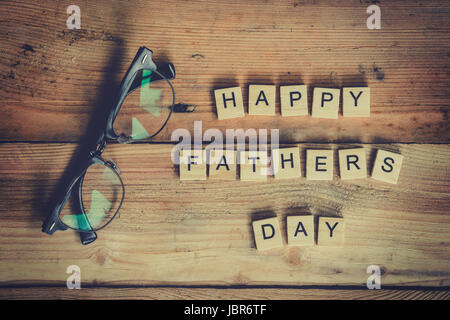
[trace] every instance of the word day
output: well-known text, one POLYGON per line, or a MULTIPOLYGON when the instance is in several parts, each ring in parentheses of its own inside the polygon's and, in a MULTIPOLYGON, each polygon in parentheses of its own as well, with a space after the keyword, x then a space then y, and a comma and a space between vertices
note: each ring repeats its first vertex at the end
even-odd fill
MULTIPOLYGON (((286 222, 287 244, 290 246, 314 246, 316 237, 315 232, 314 219, 314 215, 293 215, 286 217, 286 222)), ((282 247, 283 243, 279 222, 277 217, 252 221, 252 225, 254 234, 255 243, 258 250, 263 250, 282 247)), ((317 244, 325 246, 343 246, 344 242, 344 228, 345 226, 343 218, 325 217, 319 217, 318 221, 317 236, 317 244)))
MULTIPOLYGON (((179 166, 180 180, 207 180, 207 170, 211 179, 232 180, 236 179, 237 171, 236 164, 240 164, 240 181, 262 181, 267 180, 267 176, 273 174, 275 179, 301 178, 300 155, 300 147, 295 147, 271 149, 271 162, 268 168, 269 158, 266 151, 241 151, 213 149, 208 150, 196 149, 180 150, 179 166)), ((306 149, 306 180, 333 180, 334 172, 334 151, 326 149, 306 149)), ((366 152, 365 148, 338 149, 339 174, 341 179, 360 179, 367 178, 366 152)), ((377 180, 393 184, 397 183, 403 159, 402 155, 379 149, 371 172, 371 177, 377 180)))
MULTIPOLYGON (((342 90, 342 112, 344 117, 370 117, 370 87, 344 87, 342 90)), ((308 115, 307 85, 290 85, 288 86, 280 86, 280 94, 281 116, 303 116, 308 115)), ((276 111, 276 86, 272 85, 249 85, 248 104, 248 115, 267 115, 274 116, 276 111)), ((226 88, 214 90, 218 120, 244 117, 244 108, 241 87, 226 88)), ((315 87, 313 91, 312 116, 316 118, 337 119, 339 111, 341 89, 315 87)))

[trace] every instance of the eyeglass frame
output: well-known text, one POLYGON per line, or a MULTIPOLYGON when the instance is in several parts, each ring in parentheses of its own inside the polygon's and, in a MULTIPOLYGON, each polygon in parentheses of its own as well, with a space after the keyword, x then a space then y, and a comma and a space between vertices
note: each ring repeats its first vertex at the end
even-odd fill
POLYGON ((140 47, 134 59, 121 82, 119 91, 114 107, 110 110, 106 121, 104 125, 105 129, 98 137, 96 141, 96 149, 91 151, 83 164, 79 166, 76 172, 69 181, 68 185, 62 191, 57 194, 53 208, 45 220, 42 226, 42 232, 51 235, 58 230, 63 231, 70 229, 80 232, 81 242, 86 245, 96 240, 97 237, 96 232, 108 226, 114 219, 120 210, 125 197, 125 188, 116 164, 111 160, 104 160, 101 156, 108 142, 128 143, 133 141, 131 138, 123 135, 118 135, 113 128, 114 121, 124 101, 128 95, 139 87, 131 88, 139 71, 150 70, 157 76, 155 80, 152 76, 152 82, 159 81, 167 81, 172 90, 173 98, 167 118, 159 130, 147 139, 155 137, 166 125, 172 114, 175 101, 175 92, 173 87, 169 80, 175 79, 175 69, 172 63, 167 63, 163 71, 167 76, 157 71, 157 67, 152 58, 153 52, 149 49, 145 47, 140 47), (112 170, 119 180, 122 188, 122 198, 116 211, 109 221, 100 227, 89 230, 82 230, 71 227, 61 221, 60 214, 64 206, 71 195, 74 188, 78 188, 78 204, 83 215, 87 216, 82 203, 82 186, 85 174, 91 165, 100 164, 105 166, 112 170))

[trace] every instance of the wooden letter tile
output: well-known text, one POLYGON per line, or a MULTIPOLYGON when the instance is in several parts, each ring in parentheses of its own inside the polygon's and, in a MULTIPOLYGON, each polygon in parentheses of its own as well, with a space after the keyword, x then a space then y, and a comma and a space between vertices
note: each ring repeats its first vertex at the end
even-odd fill
POLYGON ((243 181, 263 181, 267 180, 267 151, 242 151, 239 153, 240 179, 243 181))
POLYGON ((216 103, 217 114, 219 120, 234 118, 244 117, 244 109, 242 95, 242 91, 240 87, 231 87, 233 88, 218 89, 214 91, 216 103))
POLYGON ((226 180, 236 180, 236 152, 232 150, 218 150, 212 149, 210 153, 209 162, 209 179, 226 180))
POLYGON ((313 100, 312 109, 312 117, 320 118, 337 119, 338 115, 340 99, 340 89, 316 88, 314 88, 313 100))
POLYGON ((282 116, 301 116, 308 115, 308 108, 307 89, 307 85, 292 85, 288 86, 280 86, 280 90, 281 112, 282 116))
POLYGON ((269 249, 282 247, 283 243, 280 229, 279 224, 277 217, 253 221, 253 228, 256 246, 258 250, 265 250, 269 249))
POLYGON ((358 179, 367 178, 366 152, 364 148, 356 148, 354 149, 343 149, 338 151, 339 157, 339 161, 340 175, 341 179, 358 179))
POLYGON ((318 245, 329 246, 344 246, 344 234, 345 230, 344 219, 340 218, 321 217, 319 218, 318 233, 318 245))
POLYGON ((249 115, 275 115, 275 106, 276 90, 276 86, 272 85, 249 85, 249 115))
POLYGON ((314 216, 310 215, 305 215, 303 216, 287 216, 287 237, 288 245, 293 246, 313 246, 315 242, 314 216))
POLYGON ((333 180, 333 171, 334 167, 333 160, 333 150, 314 150, 310 149, 306 151, 306 176, 307 180, 333 180))
POLYGON ((394 153, 382 150, 378 150, 377 153, 376 158, 372 172, 372 178, 381 181, 393 184, 397 184, 398 179, 400 171, 402 164, 403 156, 399 154, 394 153))
POLYGON ((370 87, 348 87, 343 89, 343 117, 370 117, 370 87))
POLYGON ((180 175, 180 180, 184 181, 193 180, 206 180, 207 175, 206 174, 206 167, 205 154, 204 150, 181 150, 180 157, 180 163, 179 167, 180 175))
POLYGON ((297 178, 301 177, 300 156, 300 151, 299 147, 293 147, 289 148, 285 148, 277 149, 272 150, 272 161, 275 179, 288 179, 297 178))

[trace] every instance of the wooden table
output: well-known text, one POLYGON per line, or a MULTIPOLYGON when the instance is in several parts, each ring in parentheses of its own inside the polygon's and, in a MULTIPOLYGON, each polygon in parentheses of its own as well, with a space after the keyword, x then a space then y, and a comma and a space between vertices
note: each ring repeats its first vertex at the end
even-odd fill
POLYGON ((450 99, 448 84, 450 78, 449 1, 328 1, 317 0, 263 1, 133 1, 0 1, 0 93, 1 97, 0 136, 0 298, 148 298, 152 299, 217 298, 334 299, 449 298, 450 270, 450 199, 449 195, 450 161, 448 118, 450 99), (199 105, 193 114, 175 114, 154 143, 108 146, 108 155, 120 165, 127 193, 121 214, 91 245, 82 246, 75 231, 59 232, 50 237, 40 231, 50 197, 92 123, 93 115, 108 106, 120 81, 139 47, 145 45, 153 50, 155 61, 171 61, 176 68, 175 86, 177 101, 199 105), (170 158, 172 131, 178 128, 193 129, 193 120, 202 120, 203 128, 256 128, 279 129, 282 145, 299 145, 302 150, 317 146, 335 149, 351 146, 365 147, 371 168, 376 149, 399 151, 404 157, 398 185, 388 185, 371 179, 346 182, 335 175, 333 182, 310 182, 303 179, 278 181, 271 178, 266 182, 181 182, 170 158), (241 86, 246 101, 248 84, 301 84, 314 86, 370 86, 372 95, 371 118, 326 120, 309 116, 288 118, 277 116, 248 116, 233 120, 217 120, 212 89, 241 86), (306 211, 316 215, 343 216, 346 222, 346 245, 340 249, 317 246, 302 249, 288 246, 265 253, 256 251, 250 222, 256 217, 277 216, 284 231, 286 215, 306 211), (367 266, 380 265, 382 290, 366 290, 367 266), (368 30, 366 8, 377 2, 381 11, 381 30, 368 30), (76 3, 81 9, 81 30, 68 30, 66 7, 76 3), (68 265, 80 266, 82 290, 67 290, 68 265))

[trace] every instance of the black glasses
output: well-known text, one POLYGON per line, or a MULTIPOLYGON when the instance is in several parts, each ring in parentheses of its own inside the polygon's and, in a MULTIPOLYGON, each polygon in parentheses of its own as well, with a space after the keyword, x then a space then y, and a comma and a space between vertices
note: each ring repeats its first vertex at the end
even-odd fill
POLYGON ((175 95, 173 87, 170 82, 175 76, 174 67, 170 62, 157 67, 152 58, 152 51, 142 46, 138 51, 130 67, 122 80, 115 104, 109 111, 99 135, 95 140, 95 149, 90 151, 86 159, 70 170, 71 174, 63 189, 56 194, 51 210, 42 227, 43 232, 51 234, 58 230, 72 229, 80 232, 82 243, 87 244, 93 242, 97 237, 95 232, 104 228, 116 217, 123 203, 125 192, 124 184, 120 176, 120 170, 114 161, 102 159, 102 154, 108 142, 130 143, 137 140, 150 139, 157 135, 166 125, 174 109, 183 112, 188 111, 189 105, 175 105, 175 95), (69 198, 76 199, 68 202, 69 198))

